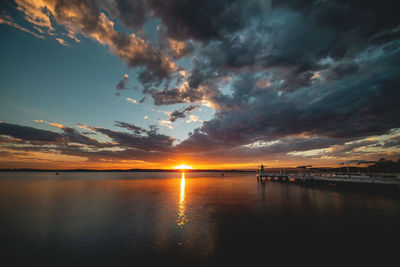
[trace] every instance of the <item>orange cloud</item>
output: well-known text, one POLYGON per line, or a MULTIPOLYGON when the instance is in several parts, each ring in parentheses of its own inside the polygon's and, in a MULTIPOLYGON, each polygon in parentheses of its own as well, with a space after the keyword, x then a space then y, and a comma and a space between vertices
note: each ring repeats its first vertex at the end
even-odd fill
POLYGON ((48 125, 62 129, 64 129, 67 127, 61 124, 48 122, 43 120, 34 120, 34 122, 47 124, 48 125))
MULTIPOLYGON (((112 53, 127 62, 128 66, 146 66, 155 75, 159 77, 165 77, 177 69, 175 63, 164 54, 145 40, 133 33, 127 34, 119 32, 114 29, 114 24, 97 6, 94 2, 78 2, 54 0, 16 0, 17 8, 23 13, 25 19, 33 25, 42 29, 47 29, 48 35, 56 35, 55 30, 52 24, 52 18, 59 24, 65 27, 68 33, 66 35, 77 41, 76 34, 82 34, 99 42, 100 44, 107 45, 112 53)), ((57 37, 56 39, 64 46, 66 42, 57 37)))
POLYGON ((127 101, 135 104, 138 104, 136 100, 128 97, 129 98, 126 98, 127 101))
POLYGON ((263 79, 261 79, 257 81, 256 84, 258 87, 262 88, 266 88, 271 86, 272 84, 271 82, 263 79))
POLYGON ((3 14, 0 18, 0 24, 4 24, 15 27, 16 28, 23 31, 28 33, 36 37, 41 39, 45 39, 45 37, 38 34, 19 25, 15 23, 11 20, 11 17, 4 15, 3 14))
POLYGON ((46 28, 50 31, 54 31, 51 21, 49 12, 54 12, 55 6, 55 1, 33 0, 16 0, 17 8, 20 11, 24 14, 24 18, 30 23, 39 27, 46 28))

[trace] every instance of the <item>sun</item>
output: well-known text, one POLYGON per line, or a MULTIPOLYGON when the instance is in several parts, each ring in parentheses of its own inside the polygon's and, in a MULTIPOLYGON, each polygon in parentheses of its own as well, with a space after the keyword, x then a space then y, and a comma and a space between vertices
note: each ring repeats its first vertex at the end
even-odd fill
POLYGON ((181 165, 173 167, 173 169, 182 169, 180 170, 187 169, 193 169, 193 167, 183 164, 181 164, 181 165))

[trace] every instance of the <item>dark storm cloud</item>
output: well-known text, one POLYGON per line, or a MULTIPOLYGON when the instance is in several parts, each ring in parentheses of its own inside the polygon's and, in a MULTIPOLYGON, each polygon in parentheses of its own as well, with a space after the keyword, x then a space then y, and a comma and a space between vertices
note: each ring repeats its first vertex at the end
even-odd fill
MULTIPOLYGON (((216 77, 220 72, 222 77, 230 74, 235 81, 232 86, 232 96, 200 94, 199 99, 208 98, 218 109, 214 119, 204 122, 202 127, 195 131, 179 146, 194 149, 199 146, 210 148, 237 146, 260 140, 272 141, 287 136, 299 135, 303 133, 334 138, 348 138, 382 134, 400 125, 400 109, 396 102, 400 97, 398 88, 400 69, 400 53, 398 36, 400 20, 397 16, 390 16, 393 5, 369 1, 334 1, 311 1, 308 5, 298 1, 274 1, 271 9, 267 10, 264 17, 254 17, 254 26, 247 26, 235 32, 229 32, 210 43, 200 53, 203 58, 196 61, 189 80, 189 93, 202 93, 199 87, 221 81, 216 77), (266 88, 259 88, 257 82, 263 72, 270 85, 266 88), (366 23, 359 23, 365 19, 366 23)), ((161 91, 164 97, 172 93, 175 104, 179 102, 178 97, 194 103, 174 89, 161 91)), ((152 93, 158 99, 161 93, 152 93)))
POLYGON ((181 144, 186 146, 195 147, 206 142, 212 147, 224 144, 228 146, 242 145, 259 140, 275 140, 281 137, 306 133, 316 135, 340 138, 358 137, 385 133, 391 129, 400 126, 400 107, 396 103, 400 96, 399 90, 396 89, 400 81, 398 74, 399 70, 400 57, 396 56, 398 52, 384 56, 364 63, 360 70, 364 75, 350 76, 346 79, 322 83, 317 83, 311 87, 302 89, 289 94, 281 94, 272 90, 261 90, 256 86, 253 75, 243 75, 233 85, 233 95, 223 100, 236 104, 229 109, 217 112, 215 118, 206 122, 186 140, 181 144), (375 68, 370 66, 380 66, 375 68))
POLYGON ((171 122, 175 122, 177 119, 181 118, 184 118, 195 109, 199 107, 198 105, 191 105, 181 110, 176 110, 170 113, 169 115, 169 119, 167 119, 171 122))
POLYGON ((232 0, 170 0, 166 1, 148 0, 148 5, 156 17, 160 18, 167 31, 168 36, 174 39, 181 40, 192 39, 202 41, 207 41, 219 38, 226 32, 232 32, 244 27, 249 22, 248 18, 260 13, 261 5, 264 1, 256 1, 250 0, 245 2, 232 0))
MULTIPOLYGON (((132 131, 128 133, 97 127, 90 128, 111 138, 124 151, 83 151, 79 149, 78 154, 119 158, 144 156, 148 158, 177 151, 190 154, 196 152, 199 158, 207 159, 221 155, 225 158, 261 157, 265 154, 283 156, 291 152, 325 148, 331 148, 326 154, 333 157, 359 153, 356 149, 366 146, 389 148, 398 147, 398 137, 381 142, 362 141, 364 137, 388 133, 392 129, 400 127, 400 17, 393 13, 399 6, 398 1, 293 0, 251 1, 221 0, 183 0, 149 1, 117 0, 112 2, 102 1, 100 6, 119 22, 136 32, 132 35, 115 31, 112 24, 94 1, 55 1, 54 18, 61 24, 109 46, 112 52, 133 67, 142 67, 137 80, 144 86, 143 93, 151 96, 156 106, 183 103, 191 103, 187 109, 172 111, 169 121, 184 117, 199 103, 206 103, 215 109, 215 116, 191 133, 188 138, 175 147, 173 138, 132 124, 116 121, 116 125, 132 131), (160 19, 157 40, 152 44, 141 37, 144 23, 151 19, 160 19), (176 65, 171 59, 177 60, 193 54, 192 62, 185 69, 176 65), (67 14, 78 9, 82 16, 71 18, 67 14), (264 144, 257 147, 257 141, 264 144), (176 76, 181 70, 184 74, 176 76)), ((63 129, 64 133, 40 137, 49 140, 59 138, 97 147, 102 146, 84 138, 72 130, 63 129)), ((117 85, 117 89, 127 88, 125 78, 117 85)), ((64 148, 65 153, 75 153, 72 146, 64 148)), ((16 129, 11 129, 12 137, 19 138, 16 129)))
MULTIPOLYGON (((52 124, 62 130, 62 133, 38 129, 33 127, 22 126, 2 122, 0 125, 0 140, 1 148, 13 151, 40 152, 47 152, 52 153, 59 152, 63 154, 87 157, 91 160, 95 160, 101 158, 127 159, 150 159, 154 160, 161 157, 161 154, 165 155, 173 151, 173 146, 174 138, 158 133, 157 126, 151 126, 149 130, 136 126, 137 125, 121 122, 116 122, 116 126, 123 127, 133 131, 133 134, 105 129, 106 128, 84 126, 91 130, 106 135, 115 142, 109 143, 100 143, 96 139, 87 137, 81 134, 75 129, 58 124, 52 124), (116 147, 120 150, 113 151, 105 150, 110 147, 116 147)), ((40 121, 47 124, 52 125, 51 123, 40 121)))
POLYGON ((157 105, 167 105, 171 104, 182 103, 184 102, 184 98, 183 98, 181 93, 180 90, 175 88, 175 89, 156 90, 154 89, 150 90, 151 95, 154 100, 154 104, 157 105))
POLYGON ((224 34, 236 31, 244 27, 248 24, 250 17, 260 15, 263 8, 268 5, 268 1, 250 0, 245 2, 238 0, 169 0, 165 1, 149 0, 117 0, 111 2, 103 1, 101 6, 107 10, 109 14, 117 18, 126 26, 137 31, 141 30, 144 23, 151 18, 159 18, 161 21, 160 29, 163 33, 163 35, 174 40, 186 40, 191 39, 206 42, 210 40, 220 38, 224 34))
POLYGON ((161 134, 160 134, 155 131, 148 131, 145 136, 138 135, 136 134, 132 134, 110 130, 105 128, 95 127, 90 128, 95 131, 103 134, 107 136, 116 142, 119 146, 132 148, 147 151, 162 151, 166 152, 172 150, 172 145, 174 141, 174 138, 161 134))
POLYGON ((39 143, 44 144, 48 144, 63 145, 69 143, 77 143, 82 145, 86 145, 90 147, 97 148, 102 148, 115 146, 114 144, 108 143, 102 143, 93 138, 88 137, 80 133, 76 130, 74 128, 68 127, 62 125, 56 126, 62 130, 62 133, 58 133, 51 131, 39 129, 32 127, 16 125, 2 122, 4 123, 0 123, 0 135, 10 136, 19 140, 12 140, 12 143, 23 143, 28 144, 30 143, 35 144, 39 143))
POLYGON ((38 129, 33 127, 23 126, 2 122, 0 125, 0 134, 9 136, 27 141, 34 141, 54 143, 60 142, 63 140, 63 136, 61 134, 50 131, 38 129))
POLYGON ((116 145, 115 144, 104 142, 106 143, 102 143, 93 138, 89 137, 86 136, 80 133, 75 129, 70 127, 63 127, 65 128, 60 128, 64 131, 63 135, 65 139, 66 142, 71 142, 89 146, 89 147, 100 148, 113 147, 116 145))
MULTIPOLYGON (((338 63, 332 71, 331 78, 339 78, 357 70, 357 65, 350 60, 356 58, 359 52, 366 50, 369 46, 380 45, 382 41, 377 42, 375 35, 385 35, 388 30, 393 38, 385 41, 397 39, 394 34, 399 32, 400 19, 395 16, 390 16, 392 5, 388 4, 384 5, 375 1, 369 1, 365 6, 363 1, 350 2, 344 1, 311 1, 307 4, 300 4, 296 1, 278 1, 272 3, 272 9, 264 8, 262 15, 250 17, 253 23, 222 35, 202 51, 201 55, 207 58, 208 66, 203 66, 198 70, 194 71, 189 79, 191 87, 195 88, 208 77, 203 74, 208 70, 218 71, 235 70, 253 70, 268 69, 274 72, 277 80, 283 81, 279 89, 289 92, 304 87, 311 86, 313 72, 329 68, 329 63, 322 61, 330 56, 333 60, 348 59, 347 63, 338 63), (365 24, 359 22, 368 17, 365 24)), ((242 6, 253 5, 255 2, 245 2, 242 6)))
POLYGON ((319 23, 323 28, 332 29, 341 33, 342 36, 353 37, 347 41, 339 38, 336 53, 330 54, 333 56, 343 56, 350 51, 354 43, 359 45, 365 42, 387 42, 399 38, 399 34, 394 34, 393 30, 399 26, 400 20, 398 16, 393 15, 392 10, 400 7, 398 1, 390 1, 382 2, 371 0, 360 0, 346 1, 342 0, 330 1, 321 1, 317 0, 307 1, 283 0, 273 0, 271 4, 272 8, 282 8, 290 10, 300 14, 305 17, 310 21, 314 23, 319 23), (345 42, 348 44, 346 48, 345 42))
POLYGON ((339 80, 343 78, 356 72, 359 68, 359 67, 356 63, 352 62, 347 62, 343 63, 339 63, 338 65, 334 66, 327 70, 323 72, 323 75, 325 79, 330 80, 339 80))

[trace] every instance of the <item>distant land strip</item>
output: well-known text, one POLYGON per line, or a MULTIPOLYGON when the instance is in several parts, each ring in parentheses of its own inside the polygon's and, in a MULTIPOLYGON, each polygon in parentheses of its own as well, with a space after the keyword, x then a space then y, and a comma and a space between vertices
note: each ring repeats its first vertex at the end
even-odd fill
POLYGON ((0 172, 255 172, 255 170, 237 170, 233 169, 229 170, 202 169, 187 169, 183 170, 177 169, 108 169, 104 170, 94 169, 60 169, 62 170, 54 169, 39 169, 21 168, 18 168, 14 169, 0 169, 0 172))

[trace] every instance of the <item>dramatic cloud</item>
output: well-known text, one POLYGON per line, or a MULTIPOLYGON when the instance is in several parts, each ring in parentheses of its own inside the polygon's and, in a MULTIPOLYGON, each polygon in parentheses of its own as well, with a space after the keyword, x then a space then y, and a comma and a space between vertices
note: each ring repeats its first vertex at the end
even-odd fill
POLYGON ((125 26, 131 29, 136 31, 140 31, 143 25, 150 17, 148 13, 149 11, 145 0, 116 0, 114 1, 102 1, 102 6, 113 18, 118 18, 121 23, 125 26))
POLYGON ((23 13, 26 20, 35 26, 47 30, 51 36, 55 30, 53 24, 53 19, 58 24, 65 26, 71 38, 75 39, 77 34, 82 34, 97 41, 101 44, 108 45, 111 52, 122 59, 131 67, 142 66, 147 67, 147 71, 156 77, 163 78, 175 71, 176 67, 174 63, 162 52, 145 40, 134 33, 128 34, 119 32, 114 29, 114 23, 99 8, 95 0, 76 0, 72 1, 52 0, 41 1, 20 0, 16 0, 18 10, 23 13))
POLYGON ((181 110, 176 110, 170 113, 169 116, 169 121, 172 122, 173 122, 180 118, 183 118, 188 117, 186 116, 200 106, 196 105, 191 105, 181 110))
POLYGON ((195 61, 194 67, 188 79, 190 85, 184 90, 175 88, 151 92, 156 104, 209 101, 217 110, 215 118, 205 122, 201 128, 195 130, 181 145, 187 149, 230 147, 245 145, 258 141, 272 141, 305 133, 311 136, 317 136, 342 139, 382 134, 400 125, 399 115, 400 109, 395 100, 400 98, 397 87, 400 70, 399 30, 400 20, 390 15, 390 5, 383 5, 371 1, 367 3, 355 1, 350 4, 339 1, 316 1, 307 5, 300 4, 296 1, 273 1, 271 7, 264 9, 262 17, 253 16, 253 23, 221 35, 214 35, 215 41, 209 43, 200 53, 203 59, 195 61), (213 88, 226 78, 231 76, 230 95, 222 94, 213 88), (360 18, 367 17, 376 9, 377 13, 366 26, 358 23, 360 18), (355 34, 357 38, 349 36, 355 34), (206 94, 204 88, 209 89, 206 94))
POLYGON ((161 48, 165 49, 172 58, 177 59, 187 56, 193 53, 195 49, 195 46, 192 41, 184 41, 176 40, 172 38, 168 37, 167 31, 168 30, 164 27, 159 28, 159 29, 158 41, 160 45, 161 48))
MULTIPOLYGON (((0 132, 3 136, 2 143, 11 138, 13 142, 43 142, 60 144, 60 153, 90 158, 147 159, 183 157, 196 161, 225 161, 239 162, 245 158, 250 161, 277 160, 296 162, 300 159, 325 160, 336 161, 340 158, 369 158, 380 155, 396 156, 400 154, 398 131, 400 124, 400 17, 392 13, 398 6, 398 2, 322 0, 299 1, 295 0, 171 0, 59 1, 53 0, 39 1, 17 0, 15 5, 27 22, 52 38, 61 38, 68 43, 82 35, 108 47, 112 53, 126 62, 131 67, 137 67, 134 87, 145 96, 140 100, 126 98, 130 103, 143 104, 146 98, 152 98, 155 108, 165 105, 186 104, 184 109, 171 108, 167 120, 151 115, 171 136, 163 135, 153 126, 148 129, 116 120, 115 126, 123 128, 120 132, 100 127, 77 126, 106 137, 113 142, 101 142, 81 134, 73 128, 40 121, 59 128, 59 133, 5 123, 0 124, 0 132), (184 124, 189 134, 185 140, 172 123, 185 117, 187 123, 201 121, 201 125, 194 129, 194 124, 184 124), (204 121, 191 113, 201 105, 211 107, 214 113, 204 121), (57 29, 63 25, 68 33, 60 37, 57 29), (149 31, 148 21, 153 23, 154 29, 149 31), (82 145, 76 149, 73 143, 82 145), (91 146, 89 150, 81 146, 91 146)), ((130 76, 126 75, 116 86, 117 91, 127 89, 130 76)), ((10 17, 2 17, 0 22, 18 28, 10 17)), ((19 27, 34 36, 31 30, 19 27)))
POLYGON ((36 128, 25 126, 21 126, 13 124, 2 122, 0 125, 0 134, 9 136, 23 140, 28 141, 40 141, 52 143, 56 143, 63 140, 63 135, 50 131, 45 130, 41 130, 36 128))
POLYGON ((35 120, 35 122, 42 123, 61 129, 64 132, 60 135, 62 135, 64 139, 64 142, 71 143, 76 143, 98 148, 111 147, 115 146, 115 144, 109 143, 102 143, 93 138, 88 137, 80 133, 75 129, 74 128, 65 126, 61 124, 48 122, 41 120, 35 120))
POLYGON ((107 136, 113 140, 121 146, 137 149, 145 151, 162 151, 167 152, 171 150, 174 138, 158 133, 156 129, 146 131, 143 129, 134 125, 125 124, 117 121, 117 125, 132 130, 135 134, 130 134, 111 130, 103 128, 97 127, 92 127, 92 129, 107 136), (141 133, 145 133, 145 135, 136 134, 137 132, 141 133))
POLYGON ((34 144, 65 145, 69 143, 76 143, 94 148, 102 148, 115 146, 110 143, 102 143, 93 138, 90 138, 86 136, 81 134, 73 128, 64 126, 64 125, 42 121, 37 121, 62 129, 63 133, 58 133, 51 131, 43 130, 31 127, 23 126, 12 124, 4 123, 0 123, 0 135, 9 136, 16 139, 13 141, 25 141, 26 144, 34 144))
POLYGON ((80 124, 80 128, 84 128, 105 135, 114 141, 102 143, 93 138, 86 137, 73 128, 56 123, 52 123, 40 120, 39 122, 61 129, 61 133, 24 126, 5 123, 0 123, 0 147, 6 151, 14 151, 39 152, 53 153, 57 152, 67 155, 86 157, 91 160, 98 159, 102 157, 119 158, 123 158, 131 156, 137 158, 143 157, 147 159, 150 158, 160 157, 161 153, 167 153, 172 151, 173 147, 174 138, 160 134, 155 126, 151 126, 149 130, 136 126, 136 125, 117 121, 116 126, 126 128, 134 133, 119 132, 99 127, 92 127, 80 124))
POLYGON ((162 20, 164 26, 166 27, 167 35, 174 39, 179 40, 193 39, 206 42, 213 39, 217 39, 227 33, 239 30, 249 22, 248 18, 256 15, 260 13, 262 1, 256 1, 250 0, 243 4, 243 1, 209 0, 197 0, 193 1, 189 0, 177 0, 161 1, 151 0, 146 2, 154 14, 162 20))
POLYGON ((337 163, 339 158, 352 158, 356 156, 366 159, 372 159, 382 156, 388 156, 395 157, 400 155, 399 151, 388 154, 387 147, 399 146, 397 133, 399 129, 385 137, 373 137, 366 139, 313 137, 307 136, 287 137, 269 142, 259 141, 246 145, 228 147, 224 142, 210 144, 206 138, 203 146, 189 147, 184 143, 174 146, 175 139, 159 133, 155 126, 145 129, 134 124, 116 121, 115 125, 128 130, 132 133, 121 132, 98 127, 92 127, 80 124, 80 128, 82 128, 105 135, 114 141, 107 143, 100 143, 96 140, 83 137, 74 129, 61 124, 39 121, 62 130, 62 134, 54 132, 35 128, 4 123, 0 123, 0 152, 6 153, 11 157, 17 156, 22 153, 47 153, 78 157, 94 163, 105 160, 115 162, 130 160, 137 160, 155 162, 162 162, 165 157, 184 157, 188 160, 200 162, 208 162, 214 164, 224 164, 228 158, 232 164, 243 163, 244 157, 247 161, 268 160, 291 160, 327 158, 331 158, 337 163))

